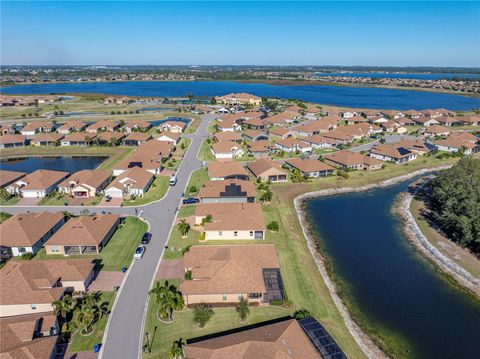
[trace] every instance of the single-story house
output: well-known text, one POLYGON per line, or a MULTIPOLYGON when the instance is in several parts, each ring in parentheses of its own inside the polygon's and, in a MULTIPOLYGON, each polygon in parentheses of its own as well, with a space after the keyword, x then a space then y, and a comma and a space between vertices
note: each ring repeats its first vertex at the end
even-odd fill
POLYGON ((116 131, 120 129, 120 125, 117 121, 100 120, 88 126, 85 130, 87 132, 95 135, 99 132, 104 131, 116 131))
POLYGON ((64 226, 51 237, 45 245, 47 255, 54 254, 72 255, 87 254, 99 254, 101 250, 107 243, 115 232, 120 222, 120 216, 116 214, 100 214, 92 216, 82 216, 73 218, 67 221, 64 226))
POLYGON ((160 136, 156 138, 157 141, 161 141, 170 143, 174 145, 177 145, 179 142, 181 138, 181 134, 180 133, 170 132, 162 132, 160 136))
POLYGON ((232 119, 223 119, 222 121, 217 123, 216 125, 216 129, 221 132, 231 132, 240 131, 241 129, 241 125, 234 120, 232 119))
POLYGON ((433 125, 425 128, 425 130, 424 135, 427 137, 444 136, 448 136, 451 132, 452 131, 448 128, 443 126, 437 125, 433 125))
POLYGON ((163 132, 168 132, 183 133, 187 126, 187 124, 186 123, 181 121, 170 120, 160 124, 157 128, 158 131, 163 132))
POLYGON ((65 293, 76 291, 85 291, 94 277, 94 265, 90 259, 82 259, 78 260, 42 260, 20 261, 9 261, 0 272, 0 317, 8 317, 52 312, 54 302, 62 298, 65 293))
POLYGON ((470 115, 466 116, 462 116, 461 118, 462 122, 469 126, 478 126, 480 123, 480 116, 470 115))
POLYGON ((118 131, 106 131, 108 132, 103 132, 98 135, 97 138, 100 143, 105 144, 109 143, 112 144, 119 144, 121 140, 127 135, 123 133, 118 131))
POLYGON ((248 129, 253 130, 264 130, 268 127, 268 123, 264 120, 259 118, 253 118, 246 121, 245 120, 244 124, 248 129))
POLYGON ((268 131, 269 137, 272 139, 278 138, 281 139, 285 139, 291 137, 295 136, 294 135, 293 131, 290 130, 283 127, 279 127, 275 128, 270 128, 268 131))
POLYGON ((222 96, 216 97, 215 99, 217 103, 225 104, 230 105, 243 105, 247 104, 251 105, 256 106, 260 105, 262 100, 260 97, 251 94, 245 93, 232 93, 222 96))
POLYGON ((354 139, 352 135, 348 134, 337 129, 337 130, 327 132, 323 134, 324 137, 333 140, 335 145, 337 146, 343 144, 348 144, 352 143, 354 139))
POLYGON ((248 175, 245 169, 240 163, 231 161, 233 162, 209 162, 208 167, 208 175, 211 180, 218 180, 235 179, 248 180, 248 175))
POLYGON ((72 132, 78 132, 83 130, 87 127, 87 123, 79 121, 70 121, 66 123, 57 128, 57 132, 61 134, 68 134, 72 132))
POLYGON ((248 152, 254 156, 257 157, 264 157, 269 155, 272 151, 274 147, 274 145, 268 141, 266 140, 258 140, 260 141, 256 141, 248 143, 247 148, 248 146, 248 152))
POLYGON ((345 120, 347 125, 353 125, 363 123, 367 123, 368 121, 368 119, 364 117, 360 116, 354 116, 345 120))
POLYGON ((32 122, 28 124, 20 130, 20 133, 25 136, 33 136, 38 133, 45 133, 52 132, 54 128, 54 124, 52 122, 40 121, 35 121, 37 122, 32 122))
POLYGON ((450 135, 444 140, 435 141, 434 144, 437 150, 449 152, 458 152, 462 150, 465 155, 471 155, 469 154, 480 152, 480 145, 464 139, 450 135))
POLYGON ((198 204, 195 209, 194 216, 196 225, 200 225, 202 221, 209 215, 212 217, 212 221, 208 223, 204 223, 203 229, 203 233, 205 240, 248 240, 246 239, 256 240, 265 239, 265 235, 266 227, 261 205, 257 203, 209 203, 207 204, 198 204))
POLYGON ((19 147, 23 147, 27 144, 27 140, 25 136, 17 134, 5 134, 1 136, 0 137, 0 149, 19 147))
POLYGON ((128 133, 130 133, 134 131, 146 131, 152 127, 152 123, 148 121, 138 120, 134 120, 126 123, 123 127, 124 130, 128 133))
POLYGON ((24 177, 27 174, 23 172, 12 171, 2 170, 0 168, 0 188, 4 188, 17 181, 24 177))
POLYGON ((152 137, 149 133, 137 132, 132 132, 126 136, 122 141, 123 146, 138 146, 147 141, 152 139, 152 137))
POLYGON ((426 127, 434 125, 438 125, 439 123, 435 118, 429 117, 418 117, 420 118, 411 119, 418 125, 420 125, 426 127))
POLYGON ((36 134, 32 140, 31 139, 31 144, 37 146, 47 146, 51 145, 60 144, 60 141, 64 138, 63 134, 51 132, 52 133, 42 133, 36 134))
POLYGON ((434 147, 432 145, 428 145, 427 143, 420 139, 411 140, 405 139, 394 144, 398 147, 402 147, 407 149, 419 155, 424 155, 431 151, 434 147))
POLYGON ((354 152, 347 150, 343 150, 333 153, 324 155, 325 162, 345 170, 347 169, 352 170, 356 169, 373 170, 381 169, 382 165, 382 162, 371 157, 363 155, 360 153, 354 152))
POLYGON ((238 144, 234 142, 228 141, 223 142, 216 142, 211 145, 211 151, 215 158, 220 159, 232 159, 236 157, 240 157, 244 155, 244 151, 242 147, 238 144))
POLYGON ((95 134, 91 133, 80 132, 77 132, 66 135, 61 141, 61 146, 85 146, 90 145, 92 141, 95 137, 95 134))
POLYGON ((288 173, 276 162, 270 159, 263 158, 253 162, 248 162, 247 165, 248 170, 257 178, 260 178, 261 180, 273 182, 286 182, 288 179, 288 173))
POLYGON ((312 145, 311 147, 308 143, 292 138, 289 138, 285 139, 279 140, 275 143, 275 147, 280 150, 287 152, 300 152, 304 153, 308 152, 312 152, 312 145))
POLYGON ((440 123, 438 124, 449 127, 454 126, 463 126, 464 124, 463 120, 462 122, 462 117, 455 117, 445 116, 441 116, 434 119, 440 123))
POLYGON ((236 304, 243 297, 248 299, 250 303, 262 305, 273 300, 283 301, 284 297, 283 283, 277 254, 273 244, 268 245, 220 246, 213 245, 205 246, 192 246, 189 251, 184 254, 183 263, 185 271, 191 273, 191 280, 185 280, 181 283, 179 288, 183 295, 185 304, 192 305, 201 303, 222 304, 236 304))
POLYGON ((228 180, 212 181, 207 181, 200 190, 199 197, 202 204, 215 203, 254 203, 256 200, 256 187, 252 182, 243 180, 233 179, 228 180))
POLYGON ((98 170, 82 170, 73 174, 64 181, 58 185, 58 191, 61 193, 65 193, 77 198, 88 198, 97 196, 102 192, 111 180, 111 175, 108 171, 98 170))
POLYGON ((302 141, 308 143, 311 147, 315 149, 319 149, 332 148, 336 146, 336 141, 333 139, 326 137, 322 135, 314 135, 308 137, 302 138, 302 141))
POLYGON ((243 140, 242 141, 242 136, 240 133, 232 131, 227 131, 223 132, 219 132, 214 135, 214 140, 217 142, 222 142, 229 141, 237 143, 241 143, 243 140))
POLYGON ((154 175, 150 172, 139 167, 133 167, 122 173, 111 183, 105 191, 105 195, 115 198, 122 198, 126 196, 130 196, 143 197, 150 187, 154 179, 154 175))
POLYGON ((65 222, 63 213, 57 212, 53 212, 43 211, 45 212, 20 213, 12 216, 0 224, 1 245, 10 248, 11 256, 20 256, 26 253, 36 254, 50 237, 59 230, 59 229, 65 222))
POLYGON ((298 170, 304 176, 311 178, 325 177, 331 175, 335 173, 335 168, 316 159, 308 159, 292 158, 286 160, 285 164, 290 168, 298 170))
POLYGON ((58 184, 68 177, 69 173, 67 172, 39 169, 18 180, 6 187, 7 191, 12 194, 19 194, 24 197, 33 198, 40 198, 45 197, 52 192, 57 189, 58 184))
POLYGON ((263 131, 257 130, 246 130, 242 135, 243 139, 247 141, 253 141, 268 140, 268 135, 266 135, 263 131))
POLYGON ((396 164, 404 164, 413 160, 417 159, 417 153, 413 152, 406 148, 398 146, 394 144, 381 144, 373 147, 370 151, 370 157, 383 161, 392 162, 396 164))

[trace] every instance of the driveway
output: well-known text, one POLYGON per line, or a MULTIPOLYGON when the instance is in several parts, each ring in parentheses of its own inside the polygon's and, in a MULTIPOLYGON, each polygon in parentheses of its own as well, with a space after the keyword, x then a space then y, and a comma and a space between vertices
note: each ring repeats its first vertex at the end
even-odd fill
POLYGON ((120 271, 100 271, 95 281, 91 283, 89 287, 89 291, 113 291, 115 287, 120 287, 125 276, 125 274, 120 271))
POLYGON ((36 206, 39 201, 40 203, 41 198, 20 198, 18 202, 17 201, 16 206, 36 206))
MULTIPOLYGON (((385 143, 390 144, 399 142, 403 140, 412 140, 417 139, 419 138, 414 136, 408 135, 386 135, 384 137, 385 139, 385 143)), ((376 145, 380 143, 380 140, 376 140, 369 143, 363 144, 350 149, 350 150, 354 152, 369 151, 376 145)))
POLYGON ((170 259, 166 260, 162 260, 156 275, 156 280, 173 279, 173 278, 182 279, 184 278, 184 272, 183 259, 170 259))

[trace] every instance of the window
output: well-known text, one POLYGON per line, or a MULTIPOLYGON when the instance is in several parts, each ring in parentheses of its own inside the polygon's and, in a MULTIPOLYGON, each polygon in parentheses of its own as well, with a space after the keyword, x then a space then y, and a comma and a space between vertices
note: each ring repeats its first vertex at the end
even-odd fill
POLYGON ((218 232, 219 236, 222 236, 224 234, 222 233, 224 232, 220 231, 218 232))
POLYGON ((223 294, 223 301, 226 301, 227 299, 227 294, 223 294))
POLYGON ((254 233, 255 232, 251 231, 249 233, 250 237, 252 237, 254 233))
POLYGON ((54 253, 59 253, 60 251, 59 246, 52 246, 51 248, 51 252, 54 253))
POLYGON ((37 309, 36 304, 31 304, 31 308, 32 310, 36 310, 37 309))
POLYGON ((24 247, 18 247, 18 252, 21 253, 25 253, 26 252, 26 248, 24 247))
POLYGON ((234 231, 234 235, 235 237, 239 234, 238 233, 237 231, 234 231))
POLYGON ((241 300, 243 298, 243 294, 238 294, 238 300, 241 300))

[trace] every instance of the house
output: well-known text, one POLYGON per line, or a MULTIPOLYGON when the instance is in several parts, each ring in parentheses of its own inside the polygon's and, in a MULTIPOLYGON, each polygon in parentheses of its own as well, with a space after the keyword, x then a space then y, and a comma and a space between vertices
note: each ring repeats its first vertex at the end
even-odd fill
POLYGON ((157 131, 164 132, 168 132, 183 133, 187 126, 186 122, 172 120, 168 120, 168 121, 162 123, 157 127, 157 131))
POLYGON ((171 143, 164 141, 147 141, 140 145, 136 151, 126 158, 117 163, 113 168, 113 175, 117 176, 129 169, 135 167, 139 167, 144 169, 155 175, 159 174, 163 168, 162 162, 166 158, 168 159, 172 154, 174 147, 171 143))
POLYGON ((285 124, 292 123, 300 117, 300 116, 298 112, 290 111, 286 110, 288 111, 281 112, 277 114, 265 118, 265 120, 268 124, 272 126, 285 124))
POLYGON ((407 110, 409 111, 405 111, 404 114, 407 118, 412 119, 416 119, 422 117, 422 113, 418 111, 414 110, 407 110))
POLYGON ((402 147, 407 149, 419 155, 424 155, 430 152, 433 147, 434 146, 428 145, 422 140, 420 139, 408 140, 410 139, 404 139, 394 144, 398 147, 402 147))
POLYGON ((247 141, 253 141, 268 140, 268 136, 263 132, 258 130, 246 130, 242 135, 243 139, 247 141))
POLYGON ((394 110, 382 110, 380 113, 390 119, 395 120, 399 119, 403 117, 404 117, 404 113, 394 110))
POLYGON ((233 179, 248 180, 248 175, 244 167, 240 163, 231 161, 233 162, 208 162, 208 175, 211 180, 220 180, 233 179))
POLYGON ((284 298, 283 282, 281 276, 279 262, 274 245, 231 245, 227 246, 215 245, 204 246, 194 245, 184 254, 183 263, 185 271, 191 273, 191 280, 182 281, 179 288, 183 295, 185 304, 192 305, 200 303, 223 304, 227 305, 238 303, 241 297, 248 298, 250 303, 259 305, 268 304, 273 300, 282 302, 284 298))
POLYGON ((264 120, 259 118, 255 118, 251 119, 248 119, 250 120, 244 122, 244 124, 248 129, 253 130, 264 130, 268 127, 268 123, 264 120))
POLYGON ((67 221, 64 226, 51 237, 45 245, 46 255, 55 254, 69 255, 92 254, 99 254, 102 249, 107 243, 115 232, 120 222, 120 216, 116 214, 97 214, 99 215, 74 217, 67 221))
POLYGON ((76 132, 66 135, 60 142, 61 146, 87 146, 91 144, 93 139, 96 137, 95 134, 82 132, 76 132))
POLYGON ((368 122, 379 125, 388 121, 391 121, 382 116, 370 116, 372 117, 367 117, 368 121, 368 122))
POLYGON ((0 137, 1 135, 14 134, 15 132, 15 126, 12 124, 0 124, 0 137))
POLYGON ((466 125, 471 126, 478 126, 480 123, 480 116, 468 115, 470 116, 464 116, 460 117, 462 122, 466 125))
POLYGON ((347 118, 345 121, 347 125, 353 125, 362 123, 366 123, 368 122, 367 118, 360 116, 352 116, 354 117, 347 118))
POLYGON ((54 128, 54 124, 51 122, 41 121, 37 121, 35 122, 31 122, 21 129, 20 133, 25 136, 30 137, 28 136, 33 136, 38 133, 45 133, 52 132, 54 128))
POLYGON ((0 350, 0 358, 24 358, 47 359, 54 359, 56 356, 56 347, 59 331, 57 316, 52 313, 44 313, 42 314, 36 314, 8 317, 0 319, 0 339, 2 344, 0 350))
POLYGON ((134 132, 135 131, 146 131, 152 127, 152 123, 148 121, 140 120, 134 120, 126 123, 123 127, 124 130, 128 133, 134 132))
POLYGON ((308 119, 315 120, 317 117, 322 115, 323 113, 321 109, 322 108, 314 107, 308 107, 308 108, 304 110, 304 117, 308 119))
POLYGON ((398 128, 403 127, 401 126, 397 122, 390 120, 387 121, 382 123, 381 122, 380 126, 385 132, 390 133, 396 132, 398 128))
POLYGON ((129 196, 143 197, 150 187, 154 180, 154 175, 150 172, 139 167, 133 167, 120 174, 108 187, 105 191, 105 195, 115 198, 121 198, 129 196))
POLYGON ((2 170, 0 168, 0 188, 5 188, 11 184, 14 183, 22 178, 27 174, 23 172, 12 171, 2 170))
POLYGON ((400 124, 402 126, 414 126, 418 124, 414 121, 417 119, 421 117, 414 117, 414 119, 405 117, 402 117, 396 120, 396 122, 400 124))
MULTIPOLYGON (((237 359, 256 358, 261 351, 261 359, 277 359, 281 358, 296 359, 319 359, 324 358, 319 352, 333 354, 324 357, 341 359, 346 357, 340 356, 341 350, 331 337, 327 339, 328 334, 322 334, 322 341, 316 340, 318 334, 311 333, 301 326, 297 320, 290 318, 283 318, 277 320, 237 329, 229 332, 191 340, 187 340, 187 344, 184 348, 185 357, 191 359, 222 358, 237 359), (322 349, 316 350, 314 339, 322 349)), ((308 327, 320 333, 327 333, 315 319, 309 317, 308 327)))
POLYGON ((238 157, 244 156, 244 151, 242 147, 238 144, 234 142, 228 141, 223 142, 216 142, 211 145, 211 151, 215 158, 220 159, 232 159, 238 157))
MULTIPOLYGON (((357 124, 353 125, 339 127, 336 131, 342 132, 350 136, 353 140, 357 140, 368 137, 374 134, 382 133, 383 131, 381 127, 372 124, 366 123, 357 124)), ((324 136, 328 136, 325 133, 324 136)))
POLYGON ((306 137, 301 140, 309 144, 312 148, 317 149, 332 148, 336 146, 336 141, 330 138, 328 138, 322 135, 315 135, 307 137, 306 137))
POLYGON ((6 188, 9 193, 14 194, 19 194, 24 197, 29 198, 41 198, 45 197, 52 192, 57 189, 58 184, 69 176, 69 172, 56 171, 39 169, 29 174, 13 183, 6 188))
POLYGON ((290 138, 288 137, 293 137, 294 134, 293 131, 287 129, 283 127, 279 127, 275 128, 270 128, 268 131, 269 137, 272 139, 278 138, 283 139, 290 138))
POLYGON ((241 130, 241 126, 236 120, 232 119, 223 119, 222 121, 217 123, 216 126, 217 131, 224 132, 230 132, 239 131, 241 130))
POLYGON ((42 260, 20 261, 9 261, 0 272, 0 318, 41 313, 49 313, 53 311, 53 303, 63 297, 65 293, 71 293, 75 291, 85 291, 94 277, 92 259, 82 259, 78 260, 42 260))
POLYGON ((40 250, 43 245, 65 222, 63 213, 57 212, 56 213, 46 211, 42 212, 28 213, 20 213, 12 216, 0 224, 1 242, 2 246, 10 248, 10 252, 12 256, 21 256, 22 254, 29 253, 35 254, 40 250))
POLYGON ((476 143, 480 141, 480 138, 471 133, 467 131, 455 131, 450 134, 450 137, 454 138, 458 138, 463 140, 464 141, 469 142, 476 143))
POLYGON ((55 145, 60 144, 60 142, 64 137, 64 135, 59 133, 40 133, 36 135, 35 135, 33 139, 31 140, 31 144, 37 146, 44 146, 55 145))
POLYGON ((300 136, 304 136, 304 137, 308 136, 317 135, 325 132, 330 131, 337 127, 336 123, 327 119, 321 119, 302 124, 292 127, 291 130, 295 135, 300 136))
POLYGON ((337 130, 332 131, 324 133, 323 135, 325 138, 333 140, 335 145, 336 146, 340 145, 344 145, 352 143, 354 139, 353 136, 337 129, 337 130))
POLYGON ((213 139, 217 142, 232 141, 230 142, 240 143, 244 140, 242 140, 242 136, 240 133, 231 131, 226 131, 224 132, 219 132, 215 134, 213 139))
POLYGON ((217 203, 255 203, 256 199, 256 188, 254 184, 248 181, 235 179, 228 179, 230 180, 207 181, 200 190, 199 197, 202 204, 217 203))
POLYGON ((58 185, 58 192, 68 194, 75 198, 88 198, 100 195, 101 193, 111 180, 111 175, 108 171, 98 170, 82 170, 73 174, 58 185))
POLYGON ((381 169, 382 165, 382 162, 371 157, 366 156, 359 153, 346 150, 342 150, 334 153, 324 155, 325 162, 344 170, 354 170, 356 169, 373 170, 381 169))
POLYGON ((123 146, 138 146, 147 141, 152 139, 152 137, 149 133, 137 132, 132 132, 126 136, 122 141, 123 146))
POLYGON ((262 210, 261 205, 257 203, 210 203, 206 204, 200 204, 196 206, 194 216, 196 225, 200 225, 207 216, 212 216, 212 221, 208 223, 203 223, 203 233, 205 240, 227 240, 264 239, 266 227, 262 210))
POLYGON ((437 125, 431 125, 433 126, 426 127, 425 130, 424 135, 427 137, 446 136, 448 136, 451 132, 452 131, 448 128, 443 126, 437 125))
POLYGON ((413 160, 417 159, 417 154, 403 147, 398 146, 394 144, 381 144, 373 147, 370 151, 370 157, 383 161, 392 162, 396 164, 404 164, 413 160))
POLYGON ((254 156, 257 157, 263 157, 267 156, 271 153, 274 146, 273 144, 266 140, 259 140, 261 141, 256 141, 248 143, 247 148, 248 146, 248 152, 254 156))
POLYGON ((458 136, 454 136, 450 135, 444 140, 435 141, 434 144, 437 150, 455 153, 456 152, 463 151, 464 154, 467 155, 480 152, 480 146, 476 143, 466 140, 458 136))
POLYGON ((83 130, 87 127, 87 123, 79 121, 70 121, 66 123, 57 128, 57 132, 61 134, 68 134, 72 132, 78 132, 83 130))
POLYGON ((420 125, 426 127, 434 125, 438 125, 439 123, 435 118, 429 117, 418 117, 420 118, 411 119, 418 125, 420 125))
POLYGON ((259 178, 262 180, 272 182, 286 182, 288 178, 288 173, 276 162, 270 159, 263 158, 253 162, 248 162, 247 165, 248 170, 255 176, 253 177, 259 178))
POLYGON ((105 120, 100 120, 88 126, 85 130, 88 133, 96 135, 98 132, 105 131, 115 131, 120 129, 120 125, 118 122, 105 120))
POLYGON ((173 145, 177 145, 179 142, 181 138, 181 134, 180 133, 170 132, 162 132, 160 136, 155 139, 158 141, 162 141, 170 143, 173 145))
POLYGON ((98 141, 102 144, 110 144, 115 145, 119 144, 122 139, 127 135, 122 132, 116 131, 106 131, 108 132, 103 132, 98 135, 97 137, 98 141))
POLYGON ((310 178, 326 177, 335 173, 335 168, 316 159, 308 159, 292 158, 286 160, 285 165, 290 168, 298 170, 301 174, 303 176, 310 178))
POLYGON ((25 136, 17 134, 6 134, 1 136, 0 137, 0 149, 12 148, 17 147, 21 147, 26 146, 27 142, 27 140, 25 136))
POLYGON ((292 138, 289 138, 285 139, 279 140, 275 143, 275 147, 279 149, 280 150, 291 153, 292 152, 301 152, 303 153, 312 152, 312 148, 308 143, 292 138))
POLYGON ((441 117, 436 117, 435 119, 440 125, 448 127, 455 126, 463 126, 464 124, 462 120, 461 121, 462 117, 455 117, 443 116, 439 116, 441 117))
POLYGON ((217 103, 229 105, 246 105, 259 106, 263 100, 259 97, 251 94, 245 93, 231 93, 226 95, 217 97, 215 99, 217 103))

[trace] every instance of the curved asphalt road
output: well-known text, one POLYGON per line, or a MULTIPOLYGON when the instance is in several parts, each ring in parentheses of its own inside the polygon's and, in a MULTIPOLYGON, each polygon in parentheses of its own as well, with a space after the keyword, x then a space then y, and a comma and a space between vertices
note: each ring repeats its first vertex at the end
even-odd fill
MULTIPOLYGON (((89 207, 90 211, 100 212, 104 210, 113 213, 128 215, 136 215, 135 210, 143 211, 141 216, 149 223, 152 240, 148 245, 143 260, 134 261, 128 271, 122 286, 116 298, 107 326, 100 357, 104 359, 132 358, 140 358, 143 339, 143 323, 148 294, 161 258, 177 213, 177 209, 180 204, 181 196, 187 185, 192 172, 202 167, 202 162, 197 157, 203 139, 208 137, 207 131, 208 123, 215 117, 211 115, 204 115, 196 132, 187 136, 192 141, 176 174, 178 179, 176 186, 170 188, 165 197, 159 201, 139 207, 89 207)), ((76 214, 88 207, 74 207, 34 206, 28 207, 12 206, 5 210, 11 213, 18 213, 28 211, 32 212, 45 211, 62 211, 67 210, 76 214)))

